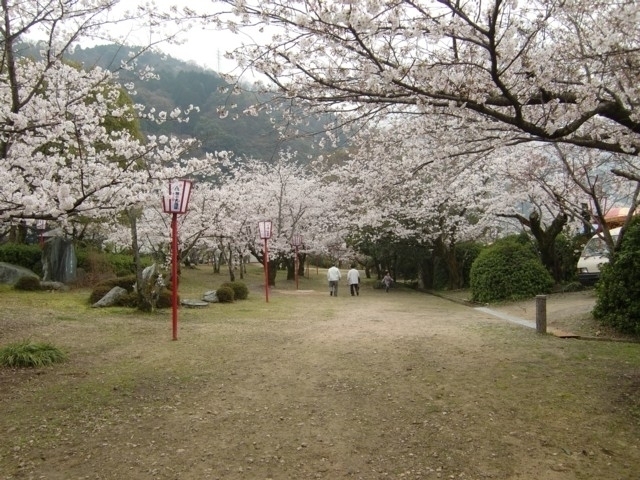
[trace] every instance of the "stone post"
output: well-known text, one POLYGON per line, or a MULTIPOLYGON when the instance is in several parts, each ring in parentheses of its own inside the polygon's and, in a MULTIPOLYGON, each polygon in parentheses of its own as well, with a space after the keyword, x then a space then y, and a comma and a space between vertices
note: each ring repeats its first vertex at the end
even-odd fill
POLYGON ((536 295, 536 331, 543 334, 547 333, 547 320, 546 303, 547 295, 536 295))

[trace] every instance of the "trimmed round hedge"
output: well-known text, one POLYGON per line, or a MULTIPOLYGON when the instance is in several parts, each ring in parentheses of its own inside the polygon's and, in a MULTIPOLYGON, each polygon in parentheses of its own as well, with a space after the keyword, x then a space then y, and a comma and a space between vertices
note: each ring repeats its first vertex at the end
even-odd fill
POLYGON ((18 290, 27 291, 37 291, 42 289, 39 278, 31 276, 21 276, 14 285, 14 289, 18 290))
POLYGON ((220 286, 216 291, 216 295, 220 303, 230 303, 234 302, 234 291, 231 287, 227 286, 220 286))
POLYGON ((242 282, 236 281, 231 282, 226 282, 220 285, 220 287, 228 287, 232 289, 234 293, 234 300, 243 300, 248 298, 249 291, 247 286, 242 282))
POLYGON ((485 303, 518 300, 532 297, 536 295, 551 292, 554 282, 550 274, 542 264, 530 245, 511 239, 498 242, 484 250, 478 255, 471 268, 470 279, 473 301, 485 303))

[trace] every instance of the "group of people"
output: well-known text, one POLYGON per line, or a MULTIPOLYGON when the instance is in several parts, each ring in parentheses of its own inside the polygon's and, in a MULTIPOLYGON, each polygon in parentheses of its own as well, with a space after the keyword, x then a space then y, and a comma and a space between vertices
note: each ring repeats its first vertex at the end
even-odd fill
MULTIPOLYGON (((352 264, 350 269, 347 273, 347 282, 349 286, 351 296, 359 296, 360 288, 360 274, 355 264, 352 264)), ((341 273, 337 265, 332 265, 327 272, 327 278, 330 292, 330 296, 337 296, 338 292, 338 285, 341 278, 341 273)), ((387 293, 389 292, 393 280, 388 271, 387 271, 382 279, 382 283, 387 293)))

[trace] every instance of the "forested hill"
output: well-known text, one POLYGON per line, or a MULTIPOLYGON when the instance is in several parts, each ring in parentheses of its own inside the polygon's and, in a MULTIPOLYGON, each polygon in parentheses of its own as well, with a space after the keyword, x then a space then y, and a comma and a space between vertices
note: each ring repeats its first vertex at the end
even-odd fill
MULTIPOLYGON (((157 111, 171 112, 176 107, 185 110, 190 105, 198 106, 200 110, 190 114, 189 122, 178 123, 169 121, 162 125, 146 122, 142 124, 143 132, 151 134, 174 134, 194 137, 202 141, 202 150, 208 152, 227 150, 233 151, 236 158, 247 156, 268 160, 272 159, 278 150, 289 148, 298 152, 300 161, 304 162, 307 155, 318 155, 318 149, 312 149, 312 140, 308 138, 298 138, 283 142, 277 135, 269 118, 265 115, 255 116, 230 114, 227 118, 221 119, 217 109, 221 106, 236 104, 240 113, 245 107, 268 98, 247 92, 232 96, 221 89, 227 84, 217 73, 177 59, 154 53, 143 53, 138 60, 139 65, 153 67, 160 79, 143 81, 133 77, 134 73, 120 70, 120 82, 134 81, 137 90, 133 100, 157 111)), ((99 66, 114 71, 118 69, 122 60, 127 58, 131 50, 114 45, 104 45, 88 48, 77 48, 70 59, 88 68, 99 66)), ((322 125, 318 122, 307 127, 309 131, 320 131, 322 125)))

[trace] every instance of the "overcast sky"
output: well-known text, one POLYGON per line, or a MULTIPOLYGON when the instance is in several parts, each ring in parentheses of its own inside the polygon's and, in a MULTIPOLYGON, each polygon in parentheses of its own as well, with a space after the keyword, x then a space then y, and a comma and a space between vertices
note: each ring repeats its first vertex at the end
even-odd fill
MULTIPOLYGON (((241 45, 249 40, 246 36, 216 30, 211 26, 205 27, 195 26, 185 34, 181 34, 180 38, 185 42, 180 45, 162 44, 157 48, 176 58, 187 61, 192 61, 201 66, 223 73, 230 73, 236 67, 234 63, 224 58, 225 52, 241 45)), ((188 6, 206 9, 210 12, 214 11, 215 5, 211 2, 200 0, 196 2, 192 0, 154 0, 155 4, 162 10, 168 10, 170 5, 188 6)), ((148 31, 143 27, 135 31, 130 30, 131 38, 129 43, 136 43, 135 36, 140 36, 139 44, 144 45, 148 40, 148 31)), ((118 8, 131 9, 137 4, 144 3, 148 0, 121 0, 118 8)), ((123 27, 125 31, 132 26, 123 27)))

